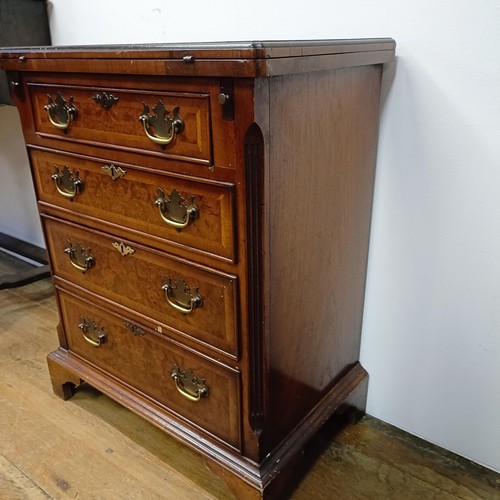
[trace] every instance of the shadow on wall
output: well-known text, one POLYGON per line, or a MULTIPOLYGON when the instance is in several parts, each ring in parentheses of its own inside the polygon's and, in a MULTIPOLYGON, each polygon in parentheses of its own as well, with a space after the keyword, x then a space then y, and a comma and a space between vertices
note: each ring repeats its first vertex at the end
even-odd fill
POLYGON ((393 61, 389 63, 384 64, 383 69, 382 80, 381 84, 380 107, 380 112, 382 113, 385 107, 386 102, 390 91, 393 85, 395 79, 396 71, 396 67, 398 63, 398 56, 396 55, 393 61))
MULTIPOLYGON (((491 419, 500 412, 500 407, 490 391, 477 389, 491 386, 491 380, 500 380, 498 357, 500 353, 498 298, 500 294, 500 232, 493 230, 500 219, 498 153, 498 143, 484 125, 491 99, 490 94, 478 95, 475 79, 466 74, 453 86, 447 85, 449 68, 440 66, 434 71, 415 60, 401 59, 388 69, 383 88, 383 119, 378 162, 363 331, 362 361, 370 374, 368 413, 466 456, 478 456, 478 444, 492 442, 487 430, 492 428, 491 419), (430 407, 434 418, 428 419, 430 407)), ((481 462, 491 467, 498 467, 498 448, 484 446, 481 462)))

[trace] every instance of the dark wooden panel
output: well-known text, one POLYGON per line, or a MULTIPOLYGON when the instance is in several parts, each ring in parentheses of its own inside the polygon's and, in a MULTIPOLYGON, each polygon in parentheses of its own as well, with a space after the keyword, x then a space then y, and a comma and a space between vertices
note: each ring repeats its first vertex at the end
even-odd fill
POLYGON ((328 391, 337 380, 358 360, 369 235, 377 138, 378 97, 382 67, 365 67, 271 79, 270 125, 274 133, 270 144, 269 187, 269 285, 271 289, 269 306, 270 388, 272 441, 290 431, 298 422, 328 391))
POLYGON ((264 313, 265 281, 263 265, 263 242, 262 233, 263 229, 264 165, 264 140, 261 129, 254 123, 249 129, 245 137, 245 160, 246 182, 247 186, 252 186, 247 195, 247 229, 248 237, 251 242, 248 257, 248 300, 249 336, 248 340, 251 376, 250 381, 250 409, 249 420, 254 432, 259 433, 264 429, 267 394, 267 360, 264 335, 264 313))

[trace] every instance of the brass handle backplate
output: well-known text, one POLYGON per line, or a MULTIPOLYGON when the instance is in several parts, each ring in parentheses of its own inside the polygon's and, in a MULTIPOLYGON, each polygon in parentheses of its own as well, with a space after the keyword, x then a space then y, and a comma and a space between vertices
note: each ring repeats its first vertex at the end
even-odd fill
POLYGON ((205 379, 198 379, 191 370, 182 371, 177 365, 174 365, 171 375, 175 382, 178 392, 191 401, 198 402, 201 398, 209 397, 209 388, 205 383, 205 379))
POLYGON ((74 247, 69 239, 68 241, 68 246, 64 250, 69 256, 70 262, 75 268, 84 273, 92 267, 94 266, 95 262, 94 258, 89 249, 85 249, 79 241, 74 247))
POLYGON ((157 197, 154 204, 158 206, 160 216, 166 224, 177 229, 178 231, 185 228, 193 221, 199 217, 199 211, 194 202, 194 197, 190 197, 187 205, 185 200, 176 189, 172 190, 168 198, 166 198, 162 189, 158 186, 157 191, 157 197))
POLYGON ((50 94, 48 94, 48 103, 43 107, 47 113, 50 123, 56 128, 62 130, 67 130, 77 115, 77 109, 73 102, 73 97, 70 97, 68 103, 59 91, 54 100, 50 94))
POLYGON ((81 316, 80 318, 80 322, 78 326, 81 330, 85 340, 95 347, 99 347, 101 345, 106 342, 107 337, 105 332, 103 328, 99 326, 92 320, 88 320, 81 316))
POLYGON ((149 139, 157 144, 165 146, 169 144, 175 139, 176 135, 181 133, 184 129, 184 121, 179 115, 179 107, 173 107, 172 116, 169 116, 170 112, 165 107, 162 101, 159 99, 152 113, 149 112, 149 106, 143 102, 144 107, 143 112, 138 118, 142 122, 145 134, 149 139), (152 128, 152 134, 149 132, 152 128))
POLYGON ((58 165, 54 165, 54 172, 51 177, 54 182, 57 192, 62 196, 71 200, 75 199, 75 196, 82 192, 84 186, 83 182, 79 177, 79 173, 78 171, 74 173, 65 165, 60 172, 58 165))
POLYGON ((171 279, 166 275, 162 289, 164 290, 166 299, 170 306, 177 311, 186 314, 192 313, 194 309, 202 307, 203 303, 202 297, 198 292, 198 288, 194 287, 192 291, 182 278, 178 278, 176 282, 172 284, 171 279))

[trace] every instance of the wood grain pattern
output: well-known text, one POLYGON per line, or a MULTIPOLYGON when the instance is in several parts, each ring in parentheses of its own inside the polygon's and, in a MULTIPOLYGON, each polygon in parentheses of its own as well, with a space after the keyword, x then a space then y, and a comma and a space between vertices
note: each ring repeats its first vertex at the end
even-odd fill
POLYGON ((270 283, 280 283, 279 291, 271 295, 269 307, 270 322, 271 398, 272 441, 290 431, 306 410, 318 402, 358 358, 368 245, 377 136, 378 96, 380 81, 380 67, 355 68, 328 73, 271 79, 271 128, 275 131, 270 145, 269 196, 270 283), (288 123, 287 128, 280 128, 280 123, 288 123))
POLYGON ((382 39, 243 42, 229 44, 215 43, 172 45, 165 44, 138 46, 72 47, 56 51, 50 59, 42 56, 44 49, 5 49, 0 52, 2 67, 8 70, 16 70, 21 61, 24 71, 59 71, 61 67, 73 72, 98 72, 120 74, 133 74, 180 75, 192 77, 203 76, 254 77, 273 76, 331 69, 340 67, 368 65, 389 61, 394 57, 395 43, 392 39, 382 39), (294 58, 303 60, 304 64, 288 64, 294 58), (186 55, 191 56, 188 62, 183 59, 186 55), (289 59, 287 64, 283 64, 284 59, 289 59))
POLYGON ((103 305, 81 300, 60 289, 59 294, 62 317, 70 351, 109 373, 166 408, 180 415, 238 449, 240 444, 239 373, 211 362, 170 342, 156 332, 139 324, 144 333, 135 336, 125 324, 126 320, 107 311, 103 305), (175 366, 184 371, 190 370, 200 379, 204 379, 210 393, 196 402, 190 401, 178 392, 171 373, 175 366), (91 320, 106 332, 106 340, 102 345, 95 347, 86 341, 79 326, 82 316, 86 321, 91 320))
POLYGON ((211 158, 209 102, 207 94, 189 94, 184 92, 154 93, 146 91, 128 90, 123 89, 30 83, 27 88, 33 104, 35 132, 42 136, 50 136, 83 142, 93 142, 136 149, 146 152, 150 150, 167 153, 172 157, 188 158, 192 161, 200 160, 211 164, 211 158), (139 119, 144 110, 143 103, 149 107, 150 113, 154 113, 154 108, 160 99, 171 116, 174 107, 179 107, 179 113, 184 122, 184 130, 176 136, 172 143, 164 147, 154 143, 145 134, 143 126, 139 119), (68 103, 71 96, 78 113, 66 130, 59 130, 52 125, 44 108, 48 101, 49 94, 54 100, 59 92, 68 103), (120 100, 107 111, 94 101, 94 96, 104 91, 120 100))
POLYGON ((155 330, 161 333, 188 336, 236 357, 238 352, 237 335, 236 303, 238 286, 236 277, 226 275, 207 269, 196 267, 173 257, 149 249, 124 239, 125 244, 135 250, 134 254, 123 256, 111 245, 116 240, 111 236, 43 216, 44 224, 53 272, 56 276, 109 299, 120 305, 153 319, 156 323, 155 330), (182 278, 192 291, 197 288, 204 304, 189 314, 178 312, 168 304, 162 287, 167 276, 173 281, 182 278), (89 249, 95 260, 95 265, 84 273, 74 268, 66 251, 69 240, 74 246, 79 242, 85 249, 89 249))
MULTIPOLYGON (((42 147, 65 150, 80 154, 84 153, 90 156, 101 157, 105 152, 102 142, 82 141, 77 142, 69 138, 63 133, 42 136, 36 133, 33 117, 36 113, 31 100, 26 98, 29 94, 29 85, 63 86, 95 88, 96 93, 103 88, 121 88, 127 92, 137 92, 137 88, 150 94, 159 92, 169 94, 178 93, 180 88, 189 95, 208 94, 210 104, 212 157, 213 163, 197 160, 186 162, 187 157, 171 154, 169 147, 163 148, 156 146, 147 150, 133 149, 123 144, 105 143, 106 148, 112 150, 110 160, 136 164, 165 171, 184 173, 213 179, 230 180, 234 178, 234 168, 241 163, 239 155, 235 154, 238 120, 230 121, 223 119, 221 105, 218 100, 221 78, 208 78, 184 79, 176 77, 162 78, 151 76, 137 75, 132 78, 125 78, 121 75, 106 74, 92 75, 65 73, 66 74, 23 73, 23 78, 19 78, 20 72, 15 72, 10 75, 10 79, 17 79, 19 85, 15 94, 17 101, 23 106, 19 108, 26 144, 42 147)), ((239 119, 247 114, 246 107, 236 110, 239 119)), ((234 99, 242 102, 239 88, 234 89, 234 99)), ((247 85, 242 85, 245 90, 247 85)))
POLYGON ((188 248, 191 254, 193 249, 235 262, 234 185, 209 182, 200 178, 195 179, 172 175, 167 175, 132 165, 85 157, 78 157, 51 151, 32 149, 30 155, 39 201, 69 210, 83 216, 94 218, 114 226, 122 226, 120 230, 113 226, 113 232, 128 235, 131 230, 137 233, 135 237, 153 246, 175 252, 178 246, 188 248), (188 204, 191 197, 198 210, 198 216, 186 228, 179 230, 168 225, 162 220, 155 202, 158 188, 162 188, 167 198, 175 188, 188 204), (52 176, 56 165, 60 171, 66 166, 81 179, 83 186, 81 193, 71 200, 60 195, 57 191, 52 176), (127 173, 121 178, 114 180, 103 172, 102 167, 111 164, 122 169, 127 173))

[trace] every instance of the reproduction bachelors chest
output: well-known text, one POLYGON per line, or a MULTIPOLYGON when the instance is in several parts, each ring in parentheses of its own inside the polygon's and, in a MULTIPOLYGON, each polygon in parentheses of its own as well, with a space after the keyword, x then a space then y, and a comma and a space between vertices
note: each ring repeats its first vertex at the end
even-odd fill
POLYGON ((395 43, 389 39, 363 40, 15 49, 0 50, 0 68, 7 70, 12 95, 21 117, 60 311, 59 348, 47 356, 54 392, 67 400, 84 380, 204 455, 211 467, 223 475, 241 498, 279 497, 293 472, 300 467, 300 452, 323 423, 349 406, 364 409, 368 376, 358 361, 375 164, 382 64, 393 60, 395 43))

